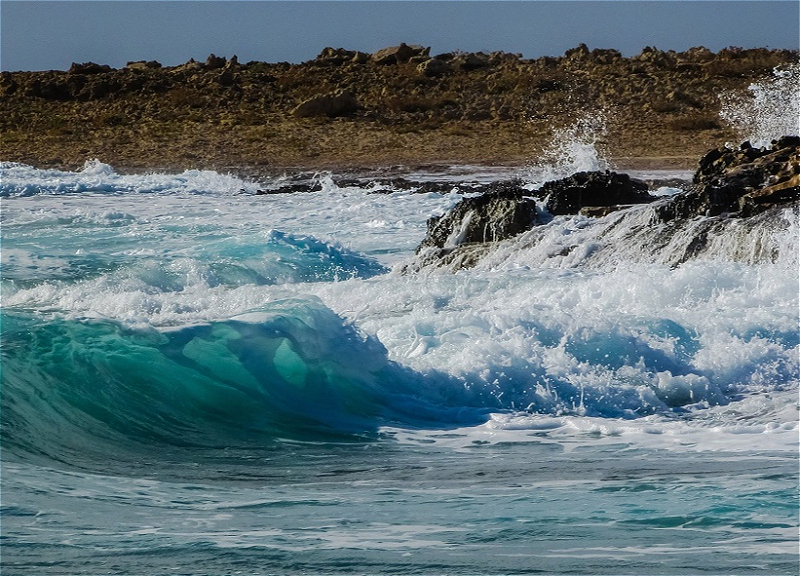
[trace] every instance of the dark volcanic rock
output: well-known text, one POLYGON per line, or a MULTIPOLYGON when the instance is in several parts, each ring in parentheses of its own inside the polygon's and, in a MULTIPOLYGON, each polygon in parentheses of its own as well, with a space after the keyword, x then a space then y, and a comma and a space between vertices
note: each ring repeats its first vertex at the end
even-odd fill
POLYGON ((650 202, 656 199, 647 192, 647 185, 624 174, 608 172, 581 172, 563 179, 547 183, 534 193, 522 188, 520 181, 513 180, 484 185, 471 186, 463 189, 482 195, 465 198, 446 214, 428 221, 427 235, 417 250, 417 262, 405 268, 406 272, 430 265, 447 266, 454 270, 473 266, 488 250, 491 243, 507 239, 524 232, 541 223, 533 196, 546 200, 546 208, 552 215, 583 213, 590 216, 602 216, 629 205, 650 202))
POLYGON ((552 215, 578 214, 583 207, 605 207, 653 202, 657 198, 649 194, 647 184, 631 178, 627 175, 613 172, 580 172, 566 178, 545 183, 535 194, 542 198, 546 198, 546 208, 552 215))
POLYGON ((322 190, 322 185, 318 183, 295 183, 291 184, 283 185, 277 188, 271 189, 260 189, 255 192, 255 195, 268 195, 285 194, 304 193, 317 192, 322 190))
POLYGON ((464 198, 449 212, 439 217, 429 219, 426 237, 417 249, 418 261, 414 267, 406 267, 405 271, 435 263, 439 265, 450 264, 456 269, 473 266, 485 250, 487 244, 512 237, 528 230, 539 222, 535 202, 528 191, 510 183, 501 183, 493 187, 491 191, 480 196, 464 198))
POLYGON ((227 61, 225 57, 219 57, 212 53, 207 58, 204 65, 204 69, 209 70, 213 70, 222 68, 226 65, 227 61))
POLYGON ((694 189, 675 196, 657 208, 658 218, 666 221, 678 218, 691 218, 695 216, 714 216, 722 214, 739 217, 748 217, 775 206, 800 200, 800 136, 787 136, 773 142, 770 148, 754 148, 746 141, 737 150, 724 146, 708 152, 700 161, 699 167, 694 177, 694 189))

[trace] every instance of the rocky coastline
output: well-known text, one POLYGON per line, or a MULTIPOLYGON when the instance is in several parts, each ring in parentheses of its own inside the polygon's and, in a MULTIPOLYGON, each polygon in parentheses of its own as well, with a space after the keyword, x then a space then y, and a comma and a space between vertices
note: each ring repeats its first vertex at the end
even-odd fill
MULTIPOLYGON (((724 227, 731 222, 749 223, 765 217, 779 220, 778 212, 790 207, 797 213, 800 208, 800 136, 786 136, 772 142, 770 147, 755 148, 747 141, 737 147, 721 146, 706 153, 700 160, 692 182, 684 191, 664 198, 651 194, 646 183, 615 172, 579 172, 568 177, 548 182, 532 191, 521 182, 500 182, 487 186, 481 195, 465 197, 447 213, 429 220, 426 235, 416 251, 416 259, 403 268, 403 273, 414 273, 426 269, 444 268, 454 271, 474 266, 502 241, 518 237, 559 216, 603 217, 613 212, 630 210, 634 205, 647 204, 649 210, 628 228, 627 243, 647 246, 645 252, 659 253, 665 244, 680 239, 682 243, 677 251, 672 248, 676 264, 697 257, 708 248, 710 231, 724 227)), ((567 245, 561 255, 565 256, 576 247, 567 245)))
POLYGON ((680 53, 649 48, 629 58, 614 50, 589 50, 584 44, 560 56, 531 59, 503 52, 431 54, 430 48, 403 44, 371 54, 327 47, 313 60, 299 64, 254 62, 216 56, 171 67, 155 62, 131 62, 121 70, 97 63, 75 63, 66 71, 0 73, 0 159, 45 168, 76 169, 95 157, 121 171, 211 169, 253 177, 324 169, 347 173, 396 166, 413 167, 457 164, 520 165, 532 160, 552 141, 554 133, 589 115, 602 118, 605 131, 597 135, 596 147, 619 168, 693 167, 698 157, 725 141, 739 140, 731 127, 720 120, 720 94, 744 93, 751 83, 767 77, 775 67, 798 62, 797 51, 729 48, 716 53, 700 47, 680 53))

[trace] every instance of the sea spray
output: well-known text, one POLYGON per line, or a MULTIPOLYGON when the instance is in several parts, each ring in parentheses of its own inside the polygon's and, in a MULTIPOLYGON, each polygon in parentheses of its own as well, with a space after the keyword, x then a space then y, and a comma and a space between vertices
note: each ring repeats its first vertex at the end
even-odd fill
POLYGON ((582 117, 565 127, 555 130, 550 144, 530 166, 521 175, 533 188, 537 188, 546 182, 567 177, 577 172, 586 171, 603 171, 611 168, 610 163, 598 149, 598 145, 604 138, 607 131, 605 113, 596 113, 582 117))
POLYGON ((728 93, 721 96, 722 104, 719 116, 736 130, 741 140, 748 140, 754 147, 769 147, 771 141, 787 135, 800 135, 800 62, 790 66, 776 68, 770 78, 751 84, 746 93, 728 93))
POLYGON ((661 264, 676 266, 691 260, 740 262, 754 265, 775 263, 788 269, 798 265, 798 240, 800 216, 796 208, 780 208, 748 219, 702 218, 664 222, 657 217, 658 204, 632 207, 597 219, 579 215, 555 217, 550 221, 514 238, 489 246, 483 259, 476 267, 483 269, 507 269, 515 267, 611 270, 633 264, 661 264))

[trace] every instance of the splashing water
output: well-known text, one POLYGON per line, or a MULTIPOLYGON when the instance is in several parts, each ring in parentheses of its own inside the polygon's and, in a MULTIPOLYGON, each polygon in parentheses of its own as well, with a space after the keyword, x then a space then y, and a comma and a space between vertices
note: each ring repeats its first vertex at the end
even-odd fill
MULTIPOLYGON (((477 267, 454 274, 393 275, 388 268, 412 257, 431 216, 449 210, 463 194, 455 187, 445 194, 401 190, 375 195, 371 184, 341 186, 328 175, 319 175, 320 191, 298 194, 255 195, 265 185, 211 172, 124 175, 99 162, 73 173, 5 163, 2 172, 2 363, 3 569, 18 574, 119 572, 161 574, 197 564, 206 573, 228 573, 264 564, 281 573, 520 573, 535 567, 545 573, 702 572, 797 574, 797 371, 797 216, 793 213, 743 226, 700 217, 681 228, 652 221, 646 205, 597 219, 562 215, 496 247, 477 267), (677 262, 698 235, 707 238, 702 258, 677 262)), ((603 123, 591 118, 559 133, 550 175, 606 166, 596 150, 603 123)), ((549 177, 543 160, 536 178, 549 177)))
POLYGON ((581 171, 602 171, 610 169, 610 164, 597 149, 597 145, 604 137, 606 133, 606 124, 605 117, 601 114, 596 114, 583 117, 566 127, 555 131, 550 145, 530 167, 525 177, 537 187, 548 181, 564 178, 581 171))
POLYGON ((727 94, 723 96, 720 117, 732 126, 738 133, 741 140, 748 140, 756 147, 769 146, 772 140, 788 135, 800 135, 800 62, 786 68, 776 68, 771 78, 750 85, 746 94, 727 94))

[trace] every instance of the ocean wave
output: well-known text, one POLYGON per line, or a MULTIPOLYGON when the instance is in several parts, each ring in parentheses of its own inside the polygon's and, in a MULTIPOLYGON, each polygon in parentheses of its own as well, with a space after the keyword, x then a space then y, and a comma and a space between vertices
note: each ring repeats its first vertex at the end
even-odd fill
MULTIPOLYGON (((748 348, 745 365, 716 365, 710 353, 703 369, 703 338, 675 322, 641 324, 638 329, 597 325, 560 336, 542 324, 529 326, 526 355, 508 362, 503 354, 491 360, 493 343, 476 367, 412 368, 393 359, 379 339, 365 334, 314 297, 279 300, 229 319, 157 330, 128 327, 117 321, 98 319, 42 321, 33 314, 4 311, 2 353, 4 452, 18 457, 94 466, 111 456, 125 460, 163 445, 175 449, 264 447, 281 438, 320 441, 375 438, 383 427, 430 430, 481 425, 494 413, 634 419, 656 414, 674 416, 704 407, 724 406, 755 387, 777 391, 791 389, 797 366, 785 357, 799 345, 791 335, 752 334, 726 343, 748 348)), ((461 324, 462 341, 469 338, 469 328, 461 324)), ((443 341, 458 335, 447 333, 443 341)), ((526 328, 518 321, 516 331, 526 328)))
POLYGON ((56 320, 43 324, 31 314, 3 312, 3 370, 4 452, 45 455, 57 460, 84 457, 80 454, 129 454, 148 450, 150 446, 205 447, 265 445, 276 438, 333 438, 374 433, 380 422, 432 423, 475 422, 479 407, 465 411, 462 405, 453 406, 415 386, 418 375, 388 360, 385 348, 376 340, 363 335, 314 299, 281 301, 229 320, 180 327, 165 331, 132 329, 110 320, 56 320))
POLYGON ((39 195, 99 194, 118 195, 131 193, 152 194, 234 194, 244 192, 255 193, 260 185, 231 175, 208 170, 186 170, 179 174, 166 174, 153 172, 144 174, 119 174, 112 166, 97 159, 86 161, 81 170, 75 171, 37 169, 21 163, 0 162, 0 197, 23 197, 39 195))

